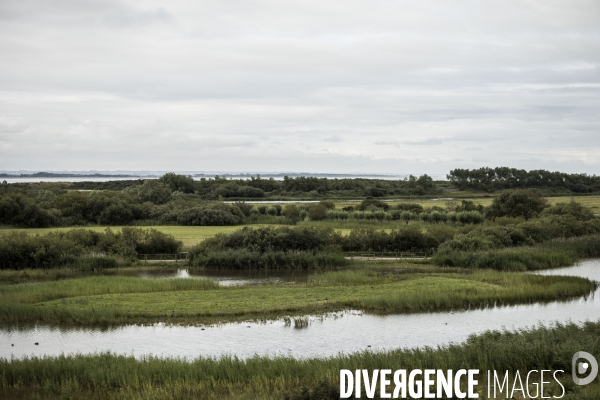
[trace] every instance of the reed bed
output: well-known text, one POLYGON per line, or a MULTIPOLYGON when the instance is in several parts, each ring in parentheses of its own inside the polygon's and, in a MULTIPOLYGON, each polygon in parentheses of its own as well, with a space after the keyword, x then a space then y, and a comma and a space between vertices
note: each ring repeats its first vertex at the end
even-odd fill
MULTIPOLYGON (((255 357, 244 360, 233 357, 213 359, 202 358, 190 361, 181 359, 165 359, 149 357, 137 361, 134 357, 107 353, 92 355, 74 355, 54 357, 35 357, 18 360, 0 359, 0 398, 42 398, 57 399, 70 398, 145 399, 285 399, 334 399, 339 386, 339 369, 376 369, 457 369, 461 368, 504 371, 554 370, 562 369, 566 373, 558 375, 567 391, 566 399, 597 399, 600 395, 600 386, 597 382, 584 387, 575 386, 570 376, 572 355, 583 349, 600 359, 600 322, 587 322, 582 325, 569 324, 546 327, 540 326, 527 331, 492 331, 471 337, 464 343, 433 348, 411 349, 400 349, 382 352, 366 351, 348 355, 343 354, 325 359, 297 359, 290 357, 255 357), (316 388, 323 388, 333 397, 316 397, 316 388)), ((554 386, 545 396, 560 395, 561 389, 554 386)))
POLYGON ((453 250, 439 251, 431 258, 436 265, 478 269, 489 268, 497 270, 518 271, 536 270, 560 267, 570 265, 583 258, 600 256, 600 235, 590 235, 565 239, 555 239, 533 246, 514 247, 496 250, 482 251, 463 251, 453 250))

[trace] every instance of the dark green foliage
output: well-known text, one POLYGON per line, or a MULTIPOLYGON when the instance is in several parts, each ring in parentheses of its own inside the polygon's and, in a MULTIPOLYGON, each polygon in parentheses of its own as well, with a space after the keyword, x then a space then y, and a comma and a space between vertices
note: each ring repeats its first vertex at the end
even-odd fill
MULTIPOLYGON (((251 204, 249 204, 242 202, 237 202, 233 205, 238 208, 243 215, 247 217, 251 215, 253 207, 251 204)), ((277 205, 280 209, 281 209, 281 206, 277 205)))
POLYGON ((275 268, 282 269, 288 268, 293 269, 332 268, 347 265, 348 261, 342 255, 338 253, 303 251, 269 251, 263 252, 240 249, 230 250, 208 252, 207 256, 196 252, 190 261, 192 265, 209 268, 224 269, 271 269, 275 268))
POLYGON ((192 177, 190 176, 179 175, 172 172, 166 174, 159 178, 159 182, 164 184, 170 188, 172 192, 177 192, 175 191, 186 193, 193 193, 195 185, 192 177))
POLYGON ((368 198, 364 200, 357 206, 357 210, 364 211, 371 211, 377 209, 381 209, 385 211, 389 210, 390 206, 386 203, 380 200, 375 199, 371 198, 368 198))
POLYGON ((157 205, 168 203, 172 198, 172 191, 170 186, 158 180, 147 180, 141 185, 135 186, 127 189, 126 192, 131 193, 138 203, 150 202, 157 205))
POLYGON ((328 381, 322 381, 312 388, 304 386, 299 389, 292 394, 284 397, 285 400, 337 400, 340 398, 339 385, 336 385, 328 381))
POLYGON ((334 210, 335 208, 335 204, 333 201, 329 200, 323 200, 319 202, 319 203, 326 207, 329 210, 334 210))
POLYGON ((215 189, 215 193, 219 196, 226 198, 261 198, 265 196, 264 190, 254 187, 241 184, 238 182, 228 182, 220 185, 215 189))
POLYGON ((216 199, 220 196, 224 198, 259 198, 265 196, 287 196, 320 197, 331 196, 354 197, 364 197, 368 196, 377 197, 395 195, 439 194, 441 192, 429 177, 425 175, 421 177, 396 181, 390 180, 366 179, 333 179, 310 177, 293 177, 285 176, 281 182, 272 178, 263 179, 258 176, 247 179, 227 179, 217 176, 212 179, 202 178, 195 182, 195 193, 206 199, 216 199))
POLYGON ((442 246, 440 250, 448 249, 466 251, 488 250, 527 245, 531 245, 558 238, 568 238, 593 234, 600 234, 600 219, 579 220, 574 217, 550 214, 546 217, 520 222, 504 225, 490 224, 473 229, 466 233, 457 235, 442 246))
POLYGON ((327 218, 327 214, 328 208, 319 202, 318 204, 314 204, 309 207, 308 212, 308 216, 311 220, 318 221, 323 220, 327 218))
POLYGON ((529 190, 519 189, 515 190, 507 190, 501 193, 499 197, 495 197, 485 214, 491 218, 504 217, 521 217, 528 219, 538 216, 548 205, 547 201, 537 192, 529 190))
POLYGON ((282 213, 285 217, 291 220, 294 224, 301 220, 300 213, 300 209, 297 205, 293 204, 288 204, 283 208, 282 213))
POLYGON ((461 200, 461 204, 456 206, 454 211, 458 212, 467 211, 476 211, 483 214, 484 212, 484 207, 481 205, 475 205, 473 201, 467 200, 461 200))
POLYGON ((578 220, 586 221, 591 220, 594 216, 592 210, 588 208, 577 202, 572 201, 568 203, 558 203, 544 210, 542 215, 546 216, 549 215, 553 215, 566 216, 574 218, 578 220))
POLYGON ((134 180, 120 180, 98 181, 94 181, 72 182, 62 184, 63 188, 70 190, 99 190, 118 191, 125 190, 132 187, 138 186, 143 184, 146 180, 142 179, 138 179, 134 180))
POLYGON ((188 256, 192 265, 216 268, 248 269, 255 268, 326 268, 345 265, 346 261, 340 253, 332 253, 329 249, 335 249, 343 237, 330 228, 296 228, 282 227, 278 229, 267 227, 258 229, 244 228, 229 234, 218 234, 214 237, 205 240, 190 251, 188 256))
POLYGON ((177 217, 177 223, 181 225, 196 226, 211 226, 238 225, 243 221, 244 215, 238 207, 232 205, 220 203, 210 203, 203 206, 186 209, 180 212, 177 217))
POLYGON ((4 235, 0 241, 0 269, 46 268, 53 268, 73 263, 77 256, 81 256, 85 251, 84 247, 71 240, 67 240, 56 235, 31 236, 23 232, 12 232, 7 235, 4 235))
POLYGON ((104 233, 81 229, 76 229, 65 232, 55 232, 44 235, 29 235, 23 232, 12 232, 1 237, 0 244, 0 269, 48 268, 69 267, 87 269, 107 268, 114 265, 110 258, 102 258, 106 255, 133 256, 139 253, 143 254, 152 253, 176 253, 181 246, 181 242, 175 240, 172 235, 168 235, 153 229, 144 230, 137 228, 124 227, 120 232, 114 232, 108 228, 104 233))
POLYGON ((490 168, 485 167, 478 169, 457 169, 451 170, 447 177, 455 186, 461 189, 472 189, 489 191, 518 188, 529 188, 548 189, 557 192, 590 193, 600 191, 600 177, 594 175, 590 176, 586 174, 570 174, 558 172, 552 172, 544 170, 534 170, 528 171, 505 167, 490 168))
POLYGON ((34 200, 26 196, 19 194, 10 194, 0 197, 0 224, 13 225, 28 227, 45 227, 50 226, 55 222, 55 218, 45 210, 36 205, 34 200))
POLYGON ((208 238, 192 249, 189 254, 192 259, 195 254, 207 254, 214 251, 221 251, 230 249, 239 250, 247 250, 255 252, 284 251, 309 251, 322 250, 328 247, 337 245, 341 240, 342 236, 331 228, 319 228, 305 227, 297 228, 283 227, 279 228, 263 227, 254 229, 246 227, 242 229, 228 234, 218 234, 211 238, 208 238))
POLYGON ((498 270, 521 271, 560 267, 572 264, 583 258, 600 256, 600 236, 594 235, 564 239, 558 239, 531 247, 505 248, 482 251, 475 247, 473 251, 455 250, 448 247, 448 243, 434 254, 433 260, 437 265, 478 269, 483 268, 489 268, 498 270))
POLYGON ((396 206, 396 209, 404 211, 407 211, 415 213, 419 213, 424 211, 423 207, 419 204, 415 203, 401 203, 396 206))
POLYGON ((445 238, 422 233, 418 227, 410 226, 406 228, 388 233, 382 230, 376 230, 369 228, 352 230, 347 237, 342 238, 342 249, 345 251, 430 251, 438 246, 445 238))
POLYGON ((112 257, 90 257, 82 257, 78 258, 71 264, 66 267, 80 270, 91 271, 96 271, 104 269, 117 268, 118 266, 118 262, 116 258, 112 257))
POLYGON ((134 214, 131 208, 121 202, 120 204, 112 204, 102 210, 102 211, 98 217, 98 223, 104 225, 126 225, 134 219, 134 214))

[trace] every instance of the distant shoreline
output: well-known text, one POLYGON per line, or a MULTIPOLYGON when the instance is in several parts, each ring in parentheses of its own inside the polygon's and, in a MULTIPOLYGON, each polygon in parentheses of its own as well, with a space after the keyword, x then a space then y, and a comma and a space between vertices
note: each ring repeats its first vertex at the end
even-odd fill
POLYGON ((57 173, 37 172, 39 173, 27 174, 12 174, 0 173, 0 178, 133 178, 138 177, 142 178, 142 176, 134 175, 128 175, 120 174, 116 175, 102 174, 81 174, 65 173, 63 174, 57 173))

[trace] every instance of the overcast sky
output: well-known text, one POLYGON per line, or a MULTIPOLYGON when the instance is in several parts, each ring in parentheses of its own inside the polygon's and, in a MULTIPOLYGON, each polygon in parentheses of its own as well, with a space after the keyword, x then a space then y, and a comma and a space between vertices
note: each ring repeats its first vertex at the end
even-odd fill
POLYGON ((600 0, 401 1, 367 0, 205 0, 193 1, 51 0, 0 0, 0 170, 147 170, 446 173, 449 169, 504 166, 600 174, 600 0))

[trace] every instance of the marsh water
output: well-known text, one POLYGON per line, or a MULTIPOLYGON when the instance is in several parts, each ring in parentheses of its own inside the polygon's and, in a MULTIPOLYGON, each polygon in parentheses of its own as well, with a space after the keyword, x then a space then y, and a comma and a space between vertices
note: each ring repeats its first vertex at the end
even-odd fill
MULTIPOLYGON (((229 355, 245 358, 255 355, 267 356, 324 357, 345 353, 442 345, 466 340, 469 335, 491 330, 517 330, 542 325, 548 326, 558 322, 571 322, 579 324, 600 319, 600 289, 587 296, 567 301, 439 312, 389 315, 368 315, 356 310, 328 314, 320 317, 308 316, 308 327, 296 329, 293 321, 282 319, 264 322, 229 323, 211 326, 186 327, 157 324, 150 326, 127 326, 103 329, 39 325, 31 326, 0 326, 0 357, 8 358, 15 357, 103 352, 108 351, 119 354, 132 355, 138 358, 146 356, 193 358, 229 355)), ((538 272, 547 275, 566 275, 586 277, 600 282, 600 259, 584 260, 571 267, 538 272)), ((255 278, 246 276, 237 280, 251 280, 255 278)))

